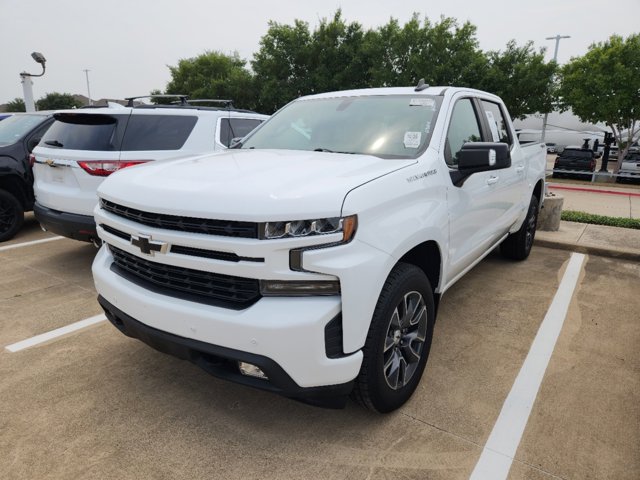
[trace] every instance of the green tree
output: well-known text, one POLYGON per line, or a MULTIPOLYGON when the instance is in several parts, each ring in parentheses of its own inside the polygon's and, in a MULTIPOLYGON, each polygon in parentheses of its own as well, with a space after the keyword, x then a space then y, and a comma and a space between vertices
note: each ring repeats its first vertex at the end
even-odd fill
POLYGON ((518 46, 512 39, 507 45, 504 51, 492 51, 487 54, 488 63, 475 87, 488 91, 501 97, 506 105, 512 118, 524 118, 527 113, 548 112, 553 110, 556 93, 554 76, 557 71, 557 66, 554 62, 544 63, 544 50, 535 51, 531 41, 522 46, 518 46))
POLYGON ((369 72, 371 68, 371 59, 363 49, 365 34, 360 24, 356 22, 346 23, 342 18, 342 10, 337 10, 332 20, 322 19, 318 27, 311 36, 310 51, 308 68, 311 79, 310 91, 305 93, 311 93, 367 87, 369 83, 369 72))
POLYGON ((164 94, 186 94, 192 99, 231 99, 236 107, 252 109, 256 107, 257 96, 253 87, 253 77, 250 71, 245 67, 246 61, 240 58, 237 53, 229 55, 214 51, 208 51, 196 57, 180 60, 177 66, 169 66, 172 79, 168 82, 164 94))
POLYGON ((6 104, 6 108, 5 111, 8 112, 25 112, 26 110, 24 101, 22 98, 16 97, 14 100, 10 101, 6 104))
MULTIPOLYGON (((634 34, 625 39, 617 35, 613 35, 606 41, 591 45, 584 56, 574 58, 561 69, 559 91, 561 104, 565 109, 569 108, 583 121, 592 123, 603 122, 611 129, 620 147, 619 159, 625 157, 640 127, 640 34, 634 34)), ((617 162, 614 168, 615 174, 619 169, 621 162, 617 162)))
POLYGON ((66 93, 51 92, 47 94, 36 102, 37 110, 56 110, 73 108, 77 108, 83 105, 79 100, 75 99, 73 95, 66 93))
POLYGON ((256 87, 259 91, 260 103, 260 110, 266 113, 271 113, 290 101, 299 96, 313 92, 312 80, 310 76, 310 63, 312 39, 308 24, 296 19, 293 26, 279 24, 270 20, 268 32, 260 39, 260 48, 254 55, 252 66, 256 76, 256 87))
POLYGON ((426 17, 421 24, 418 14, 414 13, 413 17, 404 26, 400 26, 397 20, 392 18, 389 22, 367 36, 369 56, 377 60, 371 71, 371 86, 401 86, 414 85, 421 77, 430 85, 474 86, 479 82, 486 68, 487 60, 483 52, 479 49, 476 37, 476 27, 466 21, 461 27, 454 18, 442 17, 434 24, 426 17))

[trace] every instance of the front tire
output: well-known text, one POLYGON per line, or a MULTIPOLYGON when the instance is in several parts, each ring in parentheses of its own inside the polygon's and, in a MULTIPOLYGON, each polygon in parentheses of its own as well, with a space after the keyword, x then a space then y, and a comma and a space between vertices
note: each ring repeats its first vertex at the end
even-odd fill
POLYGON ((359 403, 371 410, 382 413, 390 412, 402 406, 415 391, 424 370, 430 350, 435 316, 433 293, 428 279, 422 270, 412 265, 399 263, 390 273, 378 299, 365 345, 363 349, 364 357, 360 373, 356 380, 352 397, 359 403))
POLYGON ((518 231, 511 234, 502 242, 500 246, 501 254, 507 258, 515 260, 524 260, 529 256, 533 243, 535 237, 539 207, 539 202, 536 196, 532 195, 526 218, 521 227, 518 231))
POLYGON ((0 243, 9 240, 14 237, 21 227, 24 221, 24 211, 22 206, 18 199, 10 193, 4 190, 0 190, 0 243))

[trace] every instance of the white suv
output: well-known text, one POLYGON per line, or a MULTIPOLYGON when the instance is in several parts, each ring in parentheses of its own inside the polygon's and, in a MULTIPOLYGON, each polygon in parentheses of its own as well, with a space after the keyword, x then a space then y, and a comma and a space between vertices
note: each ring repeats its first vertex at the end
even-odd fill
POLYGON ((105 108, 94 108, 62 111, 55 114, 55 121, 34 151, 34 188, 36 200, 34 212, 43 229, 74 239, 95 242, 98 238, 92 213, 98 201, 96 191, 105 178, 117 170, 151 161, 169 160, 228 149, 233 138, 244 137, 269 116, 232 108, 199 107, 184 102, 180 106, 144 105, 135 107, 105 108))

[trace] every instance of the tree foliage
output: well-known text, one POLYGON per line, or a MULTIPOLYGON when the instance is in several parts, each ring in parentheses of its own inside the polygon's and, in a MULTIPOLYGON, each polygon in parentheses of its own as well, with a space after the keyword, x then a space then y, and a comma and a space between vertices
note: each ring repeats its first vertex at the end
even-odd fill
POLYGON ((297 19, 292 26, 269 22, 268 32, 261 38, 259 51, 254 54, 252 66, 256 76, 256 85, 260 93, 260 109, 265 112, 272 112, 298 96, 313 92, 309 66, 312 40, 308 24, 297 19))
POLYGON ((368 47, 374 63, 371 67, 371 86, 400 86, 415 85, 421 77, 427 84, 434 85, 472 86, 478 83, 486 67, 486 58, 479 48, 475 34, 477 28, 467 21, 460 27, 455 19, 441 16, 440 21, 433 23, 426 17, 421 24, 416 13, 411 20, 402 26, 393 18, 376 31, 371 31, 368 36, 368 47))
POLYGON ((640 34, 634 34, 625 39, 616 35, 610 37, 608 41, 593 44, 584 56, 574 58, 561 69, 560 100, 564 108, 569 108, 583 121, 593 123, 604 122, 611 128, 621 148, 619 158, 624 158, 640 125, 640 34))
POLYGON ((257 96, 253 87, 253 76, 246 67, 246 61, 240 58, 237 53, 229 55, 214 51, 208 51, 196 57, 180 60, 177 66, 169 66, 172 78, 167 85, 164 94, 186 94, 192 99, 232 99, 235 107, 253 109, 256 105, 257 96))
POLYGON ((170 67, 172 77, 164 93, 181 93, 196 97, 231 98, 240 106, 271 113, 299 96, 329 91, 373 87, 416 85, 421 77, 430 85, 466 86, 488 90, 502 96, 513 117, 521 117, 528 113, 551 111, 554 92, 552 78, 556 68, 555 63, 544 63, 543 51, 535 52, 531 42, 519 47, 512 40, 503 51, 485 53, 479 48, 475 26, 468 22, 460 24, 453 18, 443 17, 434 22, 425 17, 422 21, 416 13, 403 26, 394 17, 378 28, 365 30, 358 22, 346 22, 339 8, 330 19, 322 19, 317 27, 311 30, 308 23, 296 19, 291 25, 269 22, 268 32, 261 38, 259 50, 253 56, 251 73, 237 54, 229 56, 216 52, 209 52, 191 59, 181 60, 177 67, 170 67))
POLYGON ((522 46, 518 46, 513 39, 507 45, 504 51, 492 51, 487 54, 488 63, 476 85, 477 88, 491 92, 501 97, 506 104, 512 118, 524 118, 527 113, 544 112, 549 112, 553 109, 556 89, 553 79, 558 67, 555 62, 544 63, 544 50, 535 51, 531 41, 522 46))
POLYGON ((37 110, 57 110, 81 107, 83 104, 72 95, 67 93, 52 92, 47 94, 36 102, 37 110))
POLYGON ((23 99, 18 97, 17 97, 7 103, 6 106, 6 112, 25 112, 26 110, 25 104, 23 99))

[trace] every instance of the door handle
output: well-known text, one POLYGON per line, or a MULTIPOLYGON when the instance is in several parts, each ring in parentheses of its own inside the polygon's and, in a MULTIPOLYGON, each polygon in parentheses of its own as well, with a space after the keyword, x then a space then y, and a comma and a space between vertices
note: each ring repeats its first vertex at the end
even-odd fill
POLYGON ((490 185, 497 183, 499 179, 499 177, 495 176, 490 176, 486 181, 487 184, 490 185))
POLYGON ((524 165, 520 165, 516 167, 515 170, 517 173, 521 173, 524 172, 524 165))

